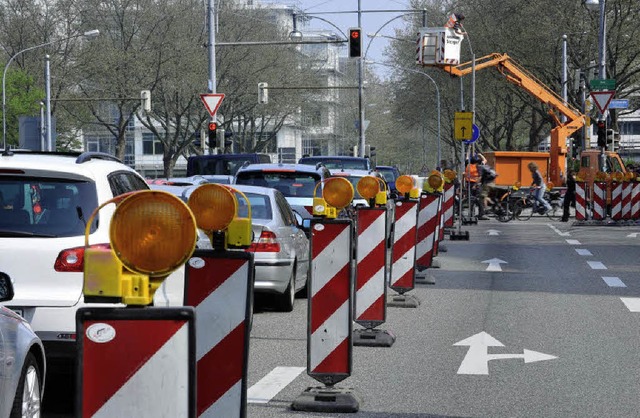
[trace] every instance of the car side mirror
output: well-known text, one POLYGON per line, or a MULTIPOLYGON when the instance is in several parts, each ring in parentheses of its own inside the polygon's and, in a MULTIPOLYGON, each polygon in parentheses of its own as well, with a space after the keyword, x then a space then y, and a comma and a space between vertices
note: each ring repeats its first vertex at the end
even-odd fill
POLYGON ((13 299, 14 295, 14 291, 13 286, 11 280, 7 275, 0 273, 0 302, 9 301, 13 299))

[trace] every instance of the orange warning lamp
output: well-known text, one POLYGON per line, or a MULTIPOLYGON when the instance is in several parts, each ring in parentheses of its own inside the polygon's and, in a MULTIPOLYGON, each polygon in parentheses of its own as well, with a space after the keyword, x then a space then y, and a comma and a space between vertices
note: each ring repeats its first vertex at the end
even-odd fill
POLYGON ((376 198, 377 195, 380 191, 380 184, 376 178, 372 176, 364 176, 357 182, 356 188, 360 196, 366 199, 370 204, 372 207, 371 200, 376 198))
POLYGON ((435 172, 430 175, 425 182, 424 186, 427 192, 432 193, 437 192, 435 191, 440 191, 441 187, 443 187, 443 179, 439 172, 435 172))
POLYGON ((624 174, 621 172, 617 171, 611 174, 611 180, 615 182, 622 182, 624 178, 624 174))
POLYGON ((337 209, 342 209, 350 204, 354 196, 354 189, 351 183, 347 179, 340 177, 333 177, 326 180, 324 186, 322 194, 323 198, 327 203, 328 205, 337 209))
POLYGON ((235 217, 237 212, 237 202, 235 197, 230 189, 220 184, 211 183, 202 185, 195 189, 188 199, 188 205, 194 213, 198 227, 208 233, 225 230, 235 217))
POLYGON ((453 170, 449 169, 445 169, 443 173, 445 182, 447 183, 451 183, 456 179, 457 173, 453 170))
POLYGON ((104 203, 93 213, 88 222, 90 224, 98 210, 110 203, 116 203, 116 208, 111 219, 110 230, 111 247, 101 246, 88 247, 88 233, 85 234, 84 277, 84 288, 85 302, 96 302, 123 303, 129 305, 148 305, 152 303, 155 292, 169 274, 184 264, 194 251, 197 238, 196 221, 190 209, 180 199, 169 193, 155 190, 146 190, 125 195, 104 203))
POLYGON ((414 182, 412 177, 407 175, 401 175, 396 179, 395 186, 398 191, 403 195, 405 195, 410 192, 413 187, 414 189, 414 182))

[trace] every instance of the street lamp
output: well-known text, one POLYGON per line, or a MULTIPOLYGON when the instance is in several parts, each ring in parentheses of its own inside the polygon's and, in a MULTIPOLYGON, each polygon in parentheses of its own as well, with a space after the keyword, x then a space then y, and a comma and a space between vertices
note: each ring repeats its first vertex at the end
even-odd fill
MULTIPOLYGON (((6 76, 8 68, 12 61, 19 55, 25 52, 50 45, 55 43, 64 41, 79 37, 84 37, 91 38, 99 35, 99 30, 94 30, 86 31, 86 32, 48 42, 20 50, 15 55, 11 56, 4 69, 2 83, 2 102, 3 124, 3 144, 5 152, 7 151, 6 132, 6 76)), ((47 112, 49 112, 50 104, 51 103, 47 102, 47 112)), ((47 129, 48 134, 50 130, 50 126, 49 125, 47 129)), ((50 115, 48 118, 50 124, 50 115)))
POLYGON ((606 16, 605 14, 606 0, 585 0, 584 3, 588 10, 595 11, 599 11, 599 34, 598 38, 599 50, 599 79, 606 79, 606 70, 605 66, 606 56, 606 16))

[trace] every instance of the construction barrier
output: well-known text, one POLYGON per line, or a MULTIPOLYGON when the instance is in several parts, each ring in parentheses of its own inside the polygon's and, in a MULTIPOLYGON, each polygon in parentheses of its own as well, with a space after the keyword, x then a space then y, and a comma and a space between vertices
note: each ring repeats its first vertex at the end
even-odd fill
POLYGON ((197 344, 196 348, 197 370, 197 417, 246 417, 247 378, 250 330, 252 311, 254 272, 253 254, 240 251, 220 251, 199 249, 195 251, 185 268, 185 282, 184 305, 195 307, 197 344))
POLYGON ((294 410, 321 412, 356 412, 359 408, 359 402, 355 396, 347 390, 340 389, 332 386, 351 375, 352 367, 352 274, 351 263, 353 228, 351 219, 314 219, 312 223, 311 252, 312 257, 311 264, 310 290, 308 306, 307 359, 307 374, 327 386, 307 388, 291 405, 294 410))
POLYGON ((454 227, 454 201, 455 187, 453 183, 449 183, 445 182, 444 186, 443 203, 444 223, 444 227, 449 228, 454 227))
POLYGON ((597 220, 604 220, 606 217, 606 208, 607 186, 607 182, 593 182, 593 202, 592 219, 597 220))
POLYGON ((623 186, 623 182, 613 181, 611 183, 611 219, 616 221, 622 219, 622 204, 623 186))
MULTIPOLYGON (((444 237, 444 220, 443 203, 442 194, 439 196, 441 197, 438 201, 438 214, 437 216, 438 220, 436 226, 436 230, 434 244, 434 257, 438 256, 440 251, 440 244, 444 237)), ((435 264, 434 267, 440 267, 438 262, 437 266, 435 264)))
POLYGON ((636 220, 640 219, 640 182, 634 182, 630 184, 632 184, 631 200, 631 219, 636 220))
POLYGON ((78 352, 77 366, 76 417, 196 417, 195 402, 196 374, 194 309, 190 307, 164 308, 156 307, 134 308, 92 308, 79 308, 76 314, 76 325, 78 352))
POLYGON ((588 186, 586 182, 582 182, 576 181, 576 187, 575 200, 576 198, 575 207, 575 218, 580 221, 588 219, 588 214, 586 209, 588 186))
POLYGON ((386 268, 387 264, 386 235, 387 207, 378 207, 366 208, 357 208, 357 222, 356 226, 357 234, 357 243, 356 248, 357 258, 356 275, 355 322, 365 328, 364 330, 354 330, 353 344, 357 346, 363 345, 370 346, 391 346, 396 339, 387 332, 373 329, 386 322, 386 268))
POLYGON ((417 236, 417 224, 418 202, 413 200, 405 200, 396 202, 395 213, 395 222, 394 241, 392 251, 392 258, 390 288, 399 293, 402 294, 414 289, 415 285, 416 240, 417 236))
POLYGON ((622 219, 628 220, 631 219, 631 197, 632 187, 633 187, 632 183, 628 181, 624 181, 622 184, 622 219))
POLYGON ((434 246, 436 239, 437 226, 439 221, 438 210, 440 198, 440 194, 428 194, 424 193, 420 195, 419 206, 417 233, 416 258, 416 268, 420 271, 431 267, 434 254, 434 246))

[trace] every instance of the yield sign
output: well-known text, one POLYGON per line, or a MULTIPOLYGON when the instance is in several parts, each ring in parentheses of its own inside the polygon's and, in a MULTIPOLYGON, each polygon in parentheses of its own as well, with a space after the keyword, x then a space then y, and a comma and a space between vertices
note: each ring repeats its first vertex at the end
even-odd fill
POLYGON ((210 94, 200 94, 201 99, 206 109, 213 118, 215 116, 220 105, 225 96, 224 94, 208 93, 210 94))
POLYGON ((592 91, 590 94, 599 109, 601 114, 604 114, 608 107, 616 91, 592 91))

